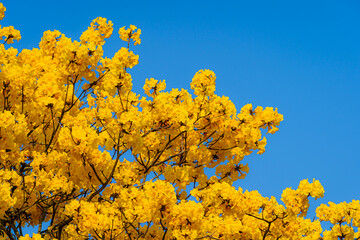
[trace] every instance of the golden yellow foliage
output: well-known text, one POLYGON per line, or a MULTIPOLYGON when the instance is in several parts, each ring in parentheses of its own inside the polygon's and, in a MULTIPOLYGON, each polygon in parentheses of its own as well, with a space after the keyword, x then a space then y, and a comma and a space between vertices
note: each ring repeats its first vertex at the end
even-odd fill
MULTIPOLYGON (((20 52, 7 45, 21 38, 20 32, 11 26, 0 28, 0 36, 4 43, 0 45, 0 79, 1 83, 0 108, 0 239, 7 239, 258 239, 359 239, 360 235, 354 227, 360 227, 360 202, 321 205, 316 211, 319 219, 311 220, 306 218, 309 207, 309 197, 319 198, 323 196, 324 190, 319 181, 302 180, 297 190, 285 189, 282 195, 283 204, 278 203, 276 199, 263 197, 256 191, 245 191, 233 188, 232 183, 245 177, 249 170, 248 165, 242 162, 244 157, 254 152, 263 154, 267 141, 263 133, 275 133, 283 117, 276 109, 257 107, 247 104, 238 112, 229 98, 215 94, 215 73, 207 69, 196 72, 190 86, 194 91, 194 96, 184 89, 173 89, 167 92, 165 80, 146 79, 144 86, 144 98, 132 91, 132 77, 127 71, 138 64, 139 56, 128 50, 131 40, 136 45, 141 43, 141 30, 134 26, 120 28, 119 35, 127 44, 111 58, 104 57, 102 47, 113 32, 113 23, 101 17, 94 19, 76 42, 57 31, 45 31, 37 49, 25 49, 20 52), (36 226, 39 231, 31 236, 22 232, 25 226, 36 226), (331 231, 322 231, 320 221, 330 221, 334 226, 331 231), (207 169, 215 169, 215 176, 209 175, 207 169)), ((0 20, 4 17, 5 7, 0 3, 0 20)))

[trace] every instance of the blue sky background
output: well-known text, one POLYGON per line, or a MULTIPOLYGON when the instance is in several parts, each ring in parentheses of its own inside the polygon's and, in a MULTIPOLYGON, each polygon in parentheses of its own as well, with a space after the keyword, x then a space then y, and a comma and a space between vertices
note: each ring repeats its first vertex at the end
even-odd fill
POLYGON ((278 133, 267 137, 268 141, 267 150, 264 154, 248 157, 243 161, 249 163, 250 171, 247 177, 235 184, 247 190, 257 190, 264 196, 280 198, 282 190, 288 187, 296 188, 301 180, 307 178, 320 180, 325 189, 325 197, 315 202, 315 207, 321 203, 348 201, 360 198, 359 176, 360 166, 359 152, 360 116, 360 44, 360 1, 163 1, 69 1, 28 1, 6 0, 2 3, 8 8, 2 26, 12 25, 20 30, 23 39, 13 47, 22 48, 37 47, 44 31, 57 29, 67 36, 77 40, 93 19, 99 16, 105 17, 114 22, 114 34, 105 46, 105 55, 111 57, 124 44, 118 37, 117 30, 132 23, 142 29, 142 45, 130 48, 140 56, 140 64, 131 70, 135 91, 142 94, 142 86, 146 78, 166 79, 168 88, 190 88, 190 82, 195 72, 204 68, 213 70, 217 76, 217 94, 229 96, 239 111, 244 104, 251 103, 255 106, 276 107, 285 116, 278 133))

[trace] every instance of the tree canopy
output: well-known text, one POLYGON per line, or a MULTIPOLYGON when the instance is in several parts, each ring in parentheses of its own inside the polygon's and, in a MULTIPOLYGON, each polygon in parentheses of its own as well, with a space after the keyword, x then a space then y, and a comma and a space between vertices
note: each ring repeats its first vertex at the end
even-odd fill
MULTIPOLYGON (((319 181, 302 180, 297 189, 286 188, 283 192, 280 204, 275 198, 262 197, 260 193, 233 187, 234 182, 245 177, 249 170, 248 165, 242 162, 244 157, 253 153, 261 154, 265 152, 266 139, 263 135, 276 133, 283 118, 273 107, 254 107, 250 104, 243 106, 239 112, 228 97, 215 95, 215 73, 209 69, 200 70, 194 75, 190 87, 194 94, 184 89, 166 90, 165 80, 145 79, 143 96, 132 91, 132 78, 128 70, 137 65, 139 57, 130 50, 130 46, 141 44, 141 30, 135 26, 119 28, 118 34, 125 44, 112 58, 103 56, 103 46, 113 31, 112 22, 100 17, 93 20, 87 30, 82 33, 79 41, 74 41, 58 31, 45 31, 38 48, 18 50, 8 45, 21 38, 20 32, 13 27, 1 26, 0 65, 0 239, 226 239, 360 239, 360 203, 357 199, 349 203, 321 205, 316 210, 317 218, 312 220, 307 217, 310 197, 317 199, 324 195, 324 190, 319 181), (319 221, 329 221, 333 226, 331 230, 323 230, 319 221), (31 237, 23 229, 31 225, 36 231, 31 237)), ((5 7, 0 3, 0 20, 4 18, 5 7)))

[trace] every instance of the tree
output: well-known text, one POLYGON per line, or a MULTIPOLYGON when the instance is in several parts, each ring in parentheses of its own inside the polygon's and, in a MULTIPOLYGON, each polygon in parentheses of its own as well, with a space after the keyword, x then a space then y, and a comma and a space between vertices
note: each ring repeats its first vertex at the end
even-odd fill
MULTIPOLYGON (((278 203, 274 197, 264 198, 256 191, 245 191, 233 188, 232 183, 246 176, 249 168, 241 162, 244 157, 254 152, 261 154, 265 151, 266 139, 263 132, 274 134, 284 117, 272 108, 253 107, 247 103, 238 114, 233 103, 226 97, 215 95, 215 73, 209 70, 199 70, 192 79, 191 86, 194 96, 184 89, 167 91, 165 81, 146 79, 144 87, 145 98, 132 91, 132 78, 128 71, 138 63, 138 56, 129 50, 131 43, 140 44, 141 30, 132 25, 119 29, 119 35, 127 44, 111 58, 103 57, 102 47, 113 31, 112 22, 102 18, 96 18, 81 36, 79 41, 74 41, 57 31, 45 31, 38 48, 19 51, 7 45, 21 38, 20 32, 12 27, 1 27, 0 35, 4 42, 0 47, 0 80, 2 89, 0 99, 0 177, 0 239, 251 239, 359 239, 360 235, 354 227, 360 227, 360 202, 355 200, 349 203, 322 205, 316 210, 318 219, 311 220, 306 218, 310 197, 318 198, 323 196, 324 190, 317 179, 310 183, 306 179, 300 182, 298 189, 285 189, 282 195, 283 205, 278 203), (36 226, 38 230, 32 237, 23 233, 25 226, 36 226), (331 231, 322 231, 320 221, 330 221, 334 226, 331 231), (208 169, 215 169, 216 175, 210 176, 208 169)), ((0 20, 4 17, 5 7, 0 3, 0 20)))

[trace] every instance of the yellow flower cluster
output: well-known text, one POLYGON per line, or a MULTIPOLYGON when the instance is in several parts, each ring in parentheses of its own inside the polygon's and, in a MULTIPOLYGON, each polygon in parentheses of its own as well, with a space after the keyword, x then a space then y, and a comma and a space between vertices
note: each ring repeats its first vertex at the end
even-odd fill
POLYGON ((134 45, 138 45, 141 44, 141 40, 140 37, 141 33, 141 29, 139 29, 135 26, 134 25, 130 25, 130 27, 126 29, 125 27, 120 28, 118 34, 119 32, 120 39, 126 42, 130 43, 131 39, 132 40, 134 41, 134 45))
POLYGON ((211 96, 214 94, 215 90, 215 83, 216 77, 214 72, 210 70, 206 69, 205 70, 201 70, 195 74, 195 75, 192 80, 191 85, 191 89, 193 89, 196 96, 211 96))
MULTIPOLYGON (((18 40, 18 42, 21 38, 20 31, 13 28, 15 27, 11 26, 7 27, 2 27, 0 24, 0 39, 4 40, 4 43, 11 44, 9 43, 13 43, 14 40, 18 40)), ((6 9, 3 5, 4 4, 0 3, 0 20, 2 20, 4 18, 6 9)))
POLYGON ((98 17, 92 21, 90 27, 85 31, 83 33, 80 38, 82 44, 83 43, 90 43, 94 45, 95 46, 99 45, 103 45, 105 43, 103 39, 108 38, 112 35, 113 29, 113 24, 110 20, 108 23, 106 18, 98 17))
POLYGON ((282 200, 288 208, 288 214, 293 215, 306 216, 309 206, 309 202, 308 197, 310 196, 316 199, 320 198, 324 196, 324 190, 319 181, 317 180, 313 180, 313 183, 309 183, 307 179, 301 181, 297 190, 294 190, 290 188, 284 190, 282 194, 282 200))
POLYGON ((149 79, 146 79, 144 87, 143 87, 145 94, 149 96, 150 97, 155 97, 159 92, 164 90, 166 89, 166 85, 165 80, 161 81, 156 80, 153 78, 149 79))
POLYGON ((45 238, 45 239, 41 237, 41 234, 33 234, 31 238, 29 235, 29 234, 24 235, 26 236, 20 236, 19 240, 46 240, 44 239, 48 240, 45 238))
MULTIPOLYGON (((80 239, 302 239, 352 239, 360 236, 355 228, 360 224, 359 202, 322 205, 317 209, 317 221, 305 218, 309 207, 308 197, 321 198, 325 193, 319 181, 315 180, 310 184, 307 179, 300 182, 298 189, 285 189, 282 195, 283 206, 273 197, 264 197, 256 191, 245 191, 233 188, 232 183, 245 177, 249 170, 249 164, 243 162, 244 158, 254 152, 264 154, 267 140, 263 135, 276 133, 283 117, 275 108, 255 107, 247 103, 239 112, 228 97, 215 95, 215 73, 210 70, 201 70, 195 73, 190 86, 194 91, 194 96, 184 89, 166 90, 165 80, 145 79, 143 98, 132 90, 132 78, 128 70, 138 64, 139 57, 128 49, 130 41, 134 41, 134 45, 140 44, 141 30, 132 25, 119 29, 120 38, 128 43, 127 47, 120 48, 112 58, 104 57, 102 47, 113 32, 112 22, 100 17, 93 20, 78 41, 73 41, 57 30, 44 32, 38 48, 25 49, 20 52, 8 46, 12 41, 20 39, 20 33, 12 27, 1 28, 0 35, 5 41, 0 46, 0 239, 57 239, 61 240, 80 239), (37 226, 38 231, 31 236, 22 234, 25 226, 37 226), (322 231, 320 221, 330 221, 334 226, 331 231, 322 231)), ((0 3, 0 19, 4 16, 5 7, 0 3)))
POLYGON ((328 221, 334 225, 330 231, 324 231, 324 239, 359 239, 360 237, 360 233, 358 230, 356 233, 354 227, 360 228, 360 200, 354 200, 349 203, 344 202, 337 204, 331 202, 327 203, 330 205, 321 204, 316 210, 317 217, 322 221, 328 221))
POLYGON ((2 20, 4 18, 6 9, 2 3, 0 3, 0 20, 2 20))

